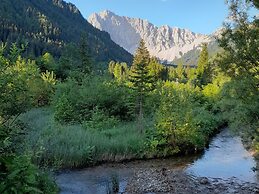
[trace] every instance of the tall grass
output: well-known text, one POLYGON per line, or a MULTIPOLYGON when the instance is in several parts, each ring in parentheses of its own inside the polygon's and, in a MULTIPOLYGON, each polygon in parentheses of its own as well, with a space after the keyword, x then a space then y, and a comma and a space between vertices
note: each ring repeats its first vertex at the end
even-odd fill
POLYGON ((42 165, 51 165, 56 167, 67 168, 85 166, 94 164, 98 162, 109 161, 119 161, 132 158, 141 157, 144 146, 145 135, 140 133, 136 128, 134 123, 121 123, 117 126, 109 129, 101 130, 84 129, 80 124, 70 125, 61 125, 54 120, 54 115, 50 108, 36 108, 20 116, 20 120, 27 126, 27 131, 25 138, 26 146, 34 152, 36 162, 42 165))

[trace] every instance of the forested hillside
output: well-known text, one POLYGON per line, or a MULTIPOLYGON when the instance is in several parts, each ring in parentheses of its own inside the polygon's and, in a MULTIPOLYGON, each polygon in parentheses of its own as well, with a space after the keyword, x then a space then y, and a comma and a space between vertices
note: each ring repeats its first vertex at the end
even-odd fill
POLYGON ((78 9, 73 4, 67 3, 62 0, 0 0, 0 41, 8 44, 9 45, 14 42, 18 43, 23 43, 28 42, 28 49, 26 49, 26 56, 31 57, 37 57, 49 51, 54 56, 60 56, 62 48, 67 44, 72 42, 74 43, 78 43, 82 34, 86 36, 92 56, 94 56, 96 61, 109 61, 110 59, 130 62, 132 58, 131 54, 130 54, 111 40, 108 33, 100 31, 89 24, 83 17, 78 9))

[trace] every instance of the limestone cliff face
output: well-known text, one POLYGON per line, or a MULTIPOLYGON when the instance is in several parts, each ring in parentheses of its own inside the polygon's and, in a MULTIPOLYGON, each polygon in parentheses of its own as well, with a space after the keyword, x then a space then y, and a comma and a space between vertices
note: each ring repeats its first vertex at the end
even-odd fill
POLYGON ((157 57, 161 60, 171 62, 179 58, 188 52, 194 50, 200 49, 201 43, 210 43, 215 41, 213 37, 206 35, 194 33, 186 29, 182 29, 175 27, 164 26, 158 27, 150 23, 146 20, 135 18, 131 18, 117 15, 107 10, 102 12, 93 14, 89 16, 88 21, 95 27, 110 34, 112 40, 119 45, 131 53, 134 54, 135 51, 141 38, 143 38, 151 54, 152 55, 157 57))

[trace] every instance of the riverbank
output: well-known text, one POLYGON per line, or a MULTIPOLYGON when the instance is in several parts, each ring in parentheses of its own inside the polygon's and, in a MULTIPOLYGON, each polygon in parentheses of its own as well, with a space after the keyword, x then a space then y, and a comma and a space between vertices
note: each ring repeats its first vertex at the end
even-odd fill
POLYGON ((172 170, 164 168, 160 169, 151 169, 147 171, 143 171, 137 172, 127 185, 126 189, 126 193, 130 194, 141 193, 152 193, 175 194, 186 194, 190 193, 197 194, 203 194, 207 193, 214 194, 230 194, 234 193, 243 194, 252 194, 259 193, 259 184, 257 183, 243 182, 233 178, 226 180, 218 178, 197 177, 189 175, 183 171, 177 170, 172 170))
POLYGON ((248 194, 258 192, 258 174, 252 169, 257 165, 254 159, 244 147, 239 137, 234 136, 226 130, 220 133, 212 139, 208 149, 202 154, 189 156, 173 157, 166 159, 156 159, 144 161, 139 160, 125 163, 111 164, 104 164, 99 166, 78 170, 72 170, 62 171, 57 174, 57 183, 61 190, 61 194, 77 193, 78 194, 107 193, 106 191, 122 193, 128 192, 129 193, 181 193, 185 194, 194 193, 211 193, 215 194, 228 193, 235 193, 248 194))
MULTIPOLYGON (((35 156, 34 160, 37 164, 57 169, 65 169, 82 168, 106 162, 119 162, 138 158, 142 158, 145 139, 145 134, 140 133, 135 127, 135 122, 121 123, 114 127, 108 128, 104 130, 85 129, 81 124, 77 124, 63 125, 55 121, 53 112, 49 106, 45 108, 39 108, 33 109, 22 115, 19 118, 21 122, 24 126, 26 131, 24 138, 25 145, 23 145, 33 152, 35 156)), ((146 125, 151 125, 148 121, 146 125)))
MULTIPOLYGON (((196 150, 193 146, 189 152, 188 146, 181 152, 158 152, 152 149, 154 145, 158 144, 155 136, 150 137, 150 134, 142 133, 138 128, 135 121, 121 122, 115 126, 102 129, 95 129, 85 128, 81 123, 67 124, 61 124, 55 120, 54 113, 51 107, 45 107, 41 108, 35 108, 19 116, 18 118, 24 129, 24 135, 21 139, 25 139, 24 143, 24 147, 34 153, 35 158, 32 159, 39 165, 56 169, 75 169, 94 166, 105 163, 130 161, 135 160, 145 160, 153 158, 163 158, 177 155, 184 156, 188 153, 188 155, 194 152, 198 153, 204 149, 203 145, 200 149, 196 150)), ((154 119, 144 119, 144 128, 151 131, 154 127, 154 119)), ((205 143, 209 143, 208 139, 205 143)))

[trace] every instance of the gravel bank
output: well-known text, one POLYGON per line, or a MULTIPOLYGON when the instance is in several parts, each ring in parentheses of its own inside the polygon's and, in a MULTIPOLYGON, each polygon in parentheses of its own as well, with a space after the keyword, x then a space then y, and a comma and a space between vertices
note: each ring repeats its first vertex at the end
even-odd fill
POLYGON ((134 176, 129 182, 126 188, 126 193, 133 194, 141 193, 142 194, 146 193, 149 194, 208 194, 231 194, 235 193, 242 194, 259 194, 259 183, 241 182, 234 178, 226 180, 220 179, 201 177, 195 177, 188 174, 180 170, 170 170, 164 168, 160 169, 153 169, 142 171, 137 172, 134 176))

